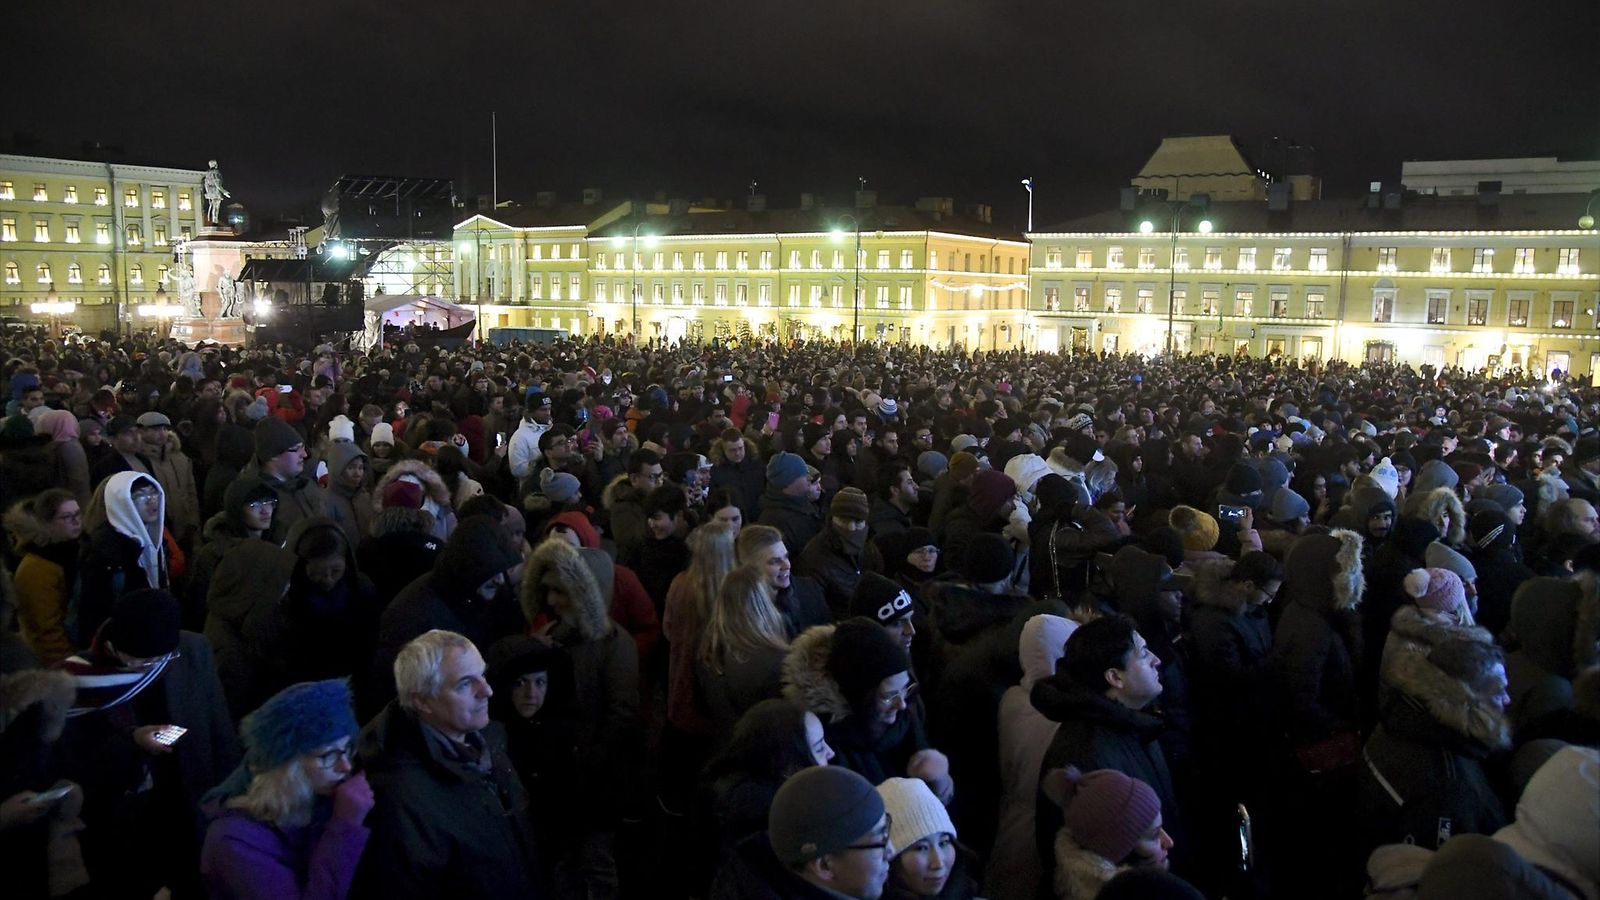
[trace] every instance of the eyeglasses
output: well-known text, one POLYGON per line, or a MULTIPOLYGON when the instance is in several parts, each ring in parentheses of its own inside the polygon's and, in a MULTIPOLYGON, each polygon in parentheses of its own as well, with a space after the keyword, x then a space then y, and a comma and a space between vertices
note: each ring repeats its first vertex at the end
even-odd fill
POLYGON ((875 835, 875 842, 866 844, 856 844, 848 845, 842 850, 873 851, 881 851, 886 853, 892 849, 890 838, 892 826, 892 817, 886 812, 884 818, 885 825, 882 830, 875 835))
POLYGON ((885 709, 893 708, 897 702, 907 706, 916 693, 917 686, 916 682, 911 682, 905 688, 886 697, 880 696, 876 698, 879 706, 885 709))
POLYGON ((82 516, 81 510, 75 510, 70 512, 59 512, 54 516, 54 520, 68 522, 81 520, 82 516))
POLYGON ((347 746, 342 748, 337 748, 317 755, 316 759, 321 768, 329 770, 336 768, 341 759, 347 761, 353 765, 356 761, 356 752, 354 748, 347 746))
POLYGON ((131 499, 136 502, 144 503, 159 500, 161 496, 160 492, 149 490, 134 491, 131 495, 131 499))
POLYGON ((268 508, 275 508, 278 502, 276 499, 264 499, 250 502, 246 504, 246 508, 253 511, 258 511, 268 508))

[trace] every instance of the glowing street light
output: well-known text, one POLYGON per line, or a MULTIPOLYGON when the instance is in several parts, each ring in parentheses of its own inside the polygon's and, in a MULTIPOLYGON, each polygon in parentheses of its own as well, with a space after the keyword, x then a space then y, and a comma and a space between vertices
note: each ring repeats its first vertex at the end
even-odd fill
POLYGON ((1149 220, 1145 220, 1140 223, 1139 228, 1140 233, 1145 234, 1151 234, 1154 230, 1154 223, 1149 220))

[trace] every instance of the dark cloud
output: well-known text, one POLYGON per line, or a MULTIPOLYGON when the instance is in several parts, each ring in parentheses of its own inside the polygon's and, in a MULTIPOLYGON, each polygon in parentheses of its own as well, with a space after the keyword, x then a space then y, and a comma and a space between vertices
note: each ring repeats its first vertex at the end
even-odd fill
POLYGON ((1248 148, 1276 135, 1314 145, 1331 190, 1352 190, 1372 178, 1395 177, 1404 158, 1600 154, 1600 82, 1591 65, 1600 9, 1592 0, 1558 0, 1535 9, 1485 0, 1306 2, 1302 0, 1215 0, 1209 3, 1040 0, 808 0, 728 0, 438 3, 415 0, 290 0, 246 5, 188 0, 154 4, 19 1, 12 9, 9 63, 13 86, 5 103, 12 126, 57 147, 98 139, 137 154, 196 166, 217 155, 239 196, 263 209, 305 207, 340 172, 398 172, 452 177, 464 193, 489 190, 489 113, 499 113, 502 197, 600 184, 615 194, 658 191, 687 196, 738 196, 753 178, 781 204, 805 189, 843 196, 859 176, 899 199, 933 193, 989 202, 1018 222, 1025 202, 1017 179, 1036 177, 1040 219, 1106 203, 1165 134, 1230 132, 1248 148))

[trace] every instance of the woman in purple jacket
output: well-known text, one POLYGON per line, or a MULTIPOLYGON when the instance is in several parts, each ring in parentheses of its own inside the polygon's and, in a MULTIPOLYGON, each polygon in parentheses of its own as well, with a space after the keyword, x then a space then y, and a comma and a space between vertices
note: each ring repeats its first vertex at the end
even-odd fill
POLYGON ((363 823, 374 803, 373 794, 363 774, 354 774, 354 743, 359 729, 353 715, 350 689, 343 679, 295 684, 278 693, 241 722, 241 737, 246 749, 245 762, 201 803, 211 820, 202 850, 201 871, 211 900, 298 898, 325 900, 345 899, 370 833, 363 823))

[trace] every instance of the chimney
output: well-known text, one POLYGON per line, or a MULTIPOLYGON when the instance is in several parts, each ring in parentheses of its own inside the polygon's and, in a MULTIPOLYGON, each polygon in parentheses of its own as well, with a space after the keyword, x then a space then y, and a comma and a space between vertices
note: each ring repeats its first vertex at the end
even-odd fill
POLYGON ((1404 192, 1401 184, 1384 185, 1382 204, 1384 210, 1399 210, 1402 205, 1404 192))
POLYGON ((800 195, 800 210, 812 210, 816 208, 816 199, 815 194, 807 192, 800 195))
POLYGON ((933 213, 937 217, 950 215, 953 211, 953 199, 946 197, 923 197, 916 201, 915 207, 920 211, 933 213))
POLYGON ((685 215, 688 211, 689 205, 687 200, 682 198, 674 198, 669 201, 668 206, 668 211, 669 215, 678 216, 685 215))
POLYGON ((583 188, 583 204, 586 206, 592 206, 601 202, 603 195, 602 189, 594 187, 583 188))
POLYGON ((555 206, 557 201, 557 196, 555 192, 547 191, 543 191, 535 193, 535 206, 539 208, 543 208, 547 209, 555 206))
POLYGON ((1292 197, 1291 184, 1286 181, 1274 181, 1267 186, 1267 206, 1269 211, 1282 212, 1289 209, 1292 197))
POLYGON ((857 209, 868 209, 876 207, 877 191, 866 190, 859 190, 855 192, 855 205, 857 209))
POLYGON ((746 208, 748 212, 765 212, 767 207, 765 194, 751 194, 746 199, 746 208))
POLYGON ((1375 209, 1379 208, 1381 201, 1382 183, 1377 181, 1369 182, 1369 189, 1366 198, 1366 207, 1369 209, 1375 209))
POLYGON ((1483 207, 1493 207, 1498 205, 1502 191, 1503 183, 1497 179, 1492 181, 1478 181, 1477 190, 1478 206, 1483 207))

